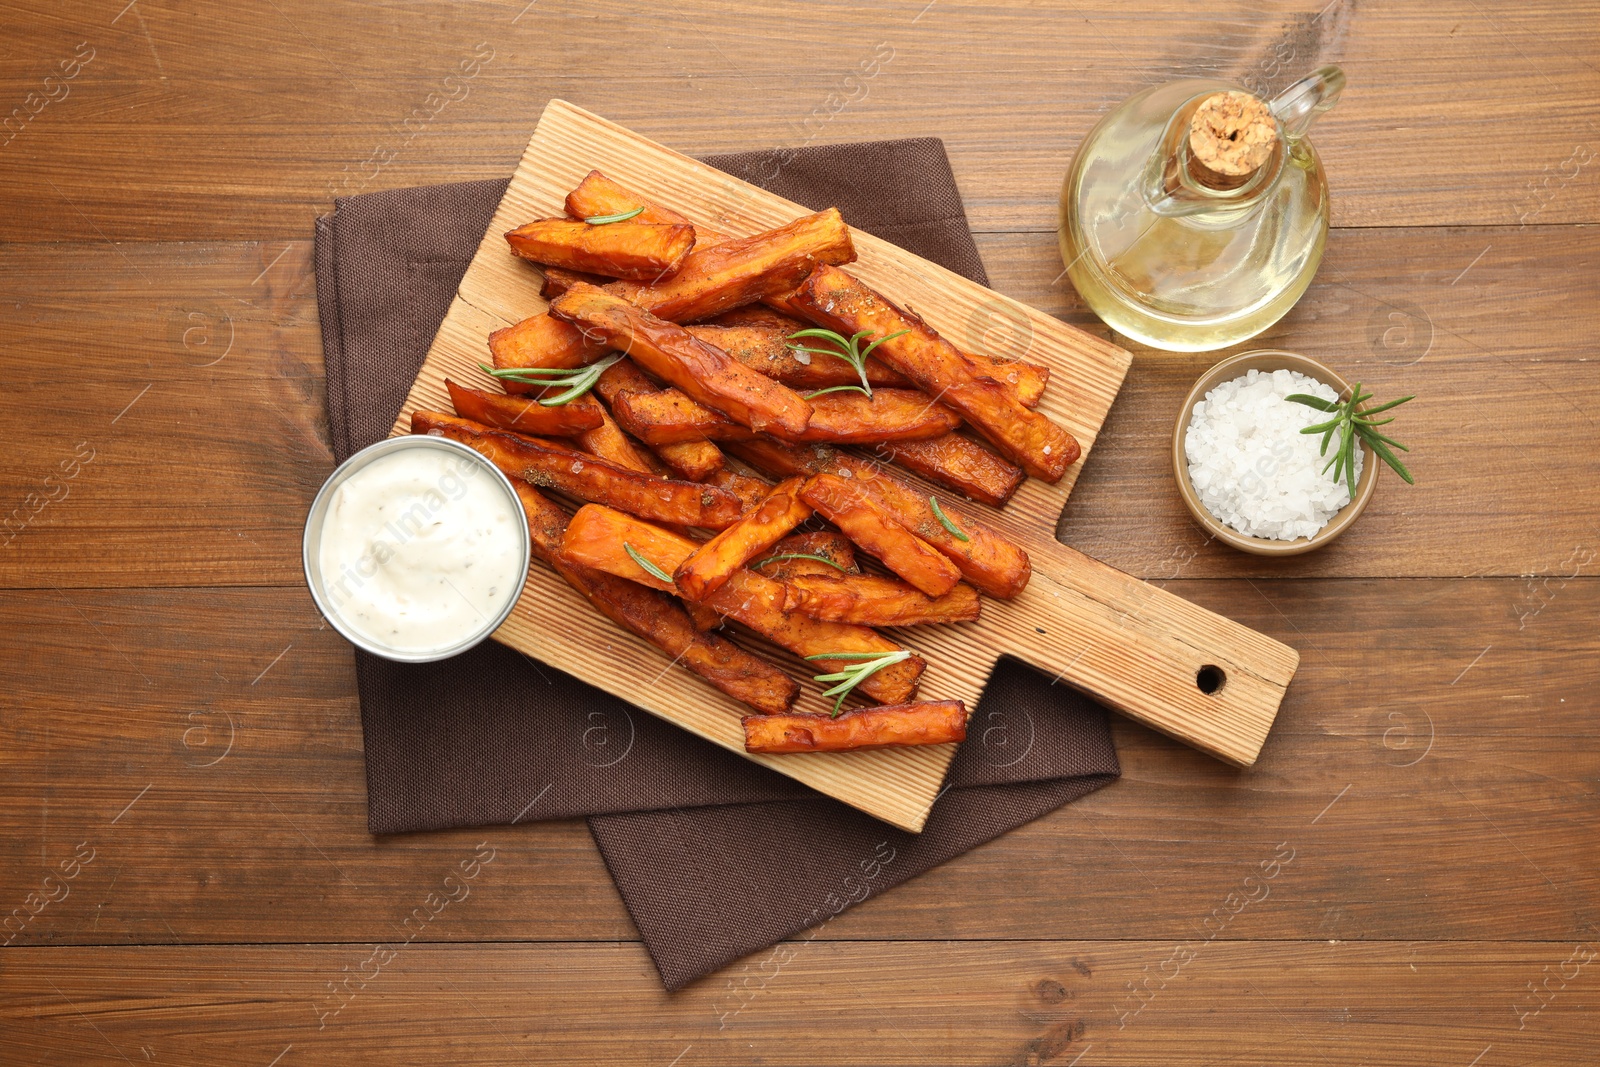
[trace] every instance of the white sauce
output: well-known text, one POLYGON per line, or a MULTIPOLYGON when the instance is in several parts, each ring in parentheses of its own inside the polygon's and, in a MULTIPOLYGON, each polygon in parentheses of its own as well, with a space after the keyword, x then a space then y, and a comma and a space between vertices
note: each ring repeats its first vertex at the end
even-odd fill
POLYGON ((322 528, 319 557, 326 598, 340 621, 374 643, 400 652, 424 653, 442 650, 479 634, 520 591, 522 513, 497 482, 472 459, 434 448, 411 448, 384 455, 355 472, 332 494, 322 528))

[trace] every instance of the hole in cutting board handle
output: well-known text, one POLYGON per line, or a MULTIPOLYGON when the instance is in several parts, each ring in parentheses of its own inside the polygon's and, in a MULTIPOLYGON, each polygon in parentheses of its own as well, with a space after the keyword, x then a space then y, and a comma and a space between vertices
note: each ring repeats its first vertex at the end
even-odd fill
POLYGON ((1213 665, 1203 665, 1196 674, 1196 685, 1204 693, 1210 695, 1219 692, 1226 682, 1226 674, 1220 667, 1213 665))

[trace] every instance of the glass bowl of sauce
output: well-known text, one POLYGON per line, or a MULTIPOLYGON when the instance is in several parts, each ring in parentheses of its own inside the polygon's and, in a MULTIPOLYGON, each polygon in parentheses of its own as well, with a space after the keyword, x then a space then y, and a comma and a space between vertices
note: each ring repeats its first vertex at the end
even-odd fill
POLYGON ((351 643, 382 658, 404 662, 429 662, 454 656, 482 642, 504 622, 520 596, 531 561, 531 544, 524 512, 509 478, 469 446, 442 437, 406 436, 384 440, 355 453, 335 470, 316 495, 306 520, 302 559, 310 592, 323 616, 351 643))

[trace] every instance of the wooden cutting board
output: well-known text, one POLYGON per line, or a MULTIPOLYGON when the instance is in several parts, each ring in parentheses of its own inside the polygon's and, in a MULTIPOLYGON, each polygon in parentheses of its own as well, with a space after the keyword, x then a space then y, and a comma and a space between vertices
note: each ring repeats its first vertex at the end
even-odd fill
MULTIPOLYGON (((1027 359, 1052 368, 1041 410, 1074 433, 1085 455, 1056 486, 1031 478, 1001 512, 964 500, 960 508, 1019 542, 1031 556, 1034 576, 1023 594, 1011 602, 985 597, 981 620, 968 624, 907 628, 892 635, 927 658, 921 699, 962 699, 972 710, 998 657, 1012 656, 1096 697, 1134 719, 1235 765, 1254 762, 1299 660, 1293 649, 1056 543, 1056 521, 1130 365, 1128 352, 860 231, 854 232, 859 259, 847 269, 895 300, 909 305, 960 347, 1027 359)), ((717 231, 740 237, 781 225, 808 211, 558 99, 549 103, 395 424, 394 434, 407 433, 413 409, 451 411, 443 380, 492 388, 482 371, 489 332, 544 310, 537 269, 510 254, 502 233, 530 219, 563 215, 564 196, 593 168, 717 231)), ((770 756, 744 754, 739 719, 745 709, 596 612, 551 571, 535 563, 522 597, 495 639, 902 829, 920 832, 956 749, 953 745, 843 753, 770 756)), ((797 710, 826 711, 830 705, 807 679, 797 710)), ((784 667, 803 679, 818 669, 786 658, 784 667)))

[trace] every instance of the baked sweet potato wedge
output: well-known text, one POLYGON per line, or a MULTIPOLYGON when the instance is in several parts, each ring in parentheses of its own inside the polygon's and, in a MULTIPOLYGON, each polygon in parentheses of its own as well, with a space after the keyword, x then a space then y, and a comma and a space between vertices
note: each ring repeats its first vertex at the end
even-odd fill
POLYGON ((671 524, 719 529, 737 520, 741 509, 737 497, 724 490, 696 483, 664 479, 627 468, 544 439, 523 437, 443 413, 416 411, 410 416, 413 434, 435 433, 465 443, 490 459, 501 470, 541 488, 553 489, 581 500, 604 503, 648 519, 671 524))
MULTIPOLYGON (((796 351, 790 347, 790 336, 806 324, 763 305, 752 305, 727 313, 709 323, 690 326, 691 333, 723 348, 744 364, 798 390, 858 384, 859 377, 847 361, 796 351)), ((1040 403, 1049 375, 1049 368, 1016 360, 1000 360, 976 353, 963 353, 984 377, 991 377, 1013 391, 1021 404, 1032 409, 1040 403)), ((873 387, 911 387, 913 382, 872 355, 863 362, 869 384, 873 387)))
MULTIPOLYGON (((624 213, 637 209, 641 209, 635 220, 653 223, 689 223, 689 218, 632 192, 598 170, 592 170, 565 199, 565 210, 576 219, 624 213)), ((722 236, 702 228, 696 228, 697 240, 701 245, 723 240, 722 236)))
MULTIPOLYGON (((795 323, 787 329, 755 325, 724 325, 702 324, 687 327, 690 333, 722 349, 746 366, 797 390, 810 390, 860 384, 860 377, 849 363, 842 359, 796 351, 790 347, 789 335, 806 327, 763 307, 767 313, 795 323)), ((871 356, 864 362, 869 386, 911 388, 910 381, 871 356)))
POLYGON ((806 328, 808 324, 762 302, 743 306, 721 314, 705 321, 702 325, 717 327, 753 327, 776 331, 785 336, 806 328))
MULTIPOLYGON (((812 411, 806 430, 788 439, 801 443, 869 444, 923 440, 947 435, 961 418, 917 390, 875 389, 871 397, 858 393, 835 393, 809 398, 812 411)), ((653 392, 629 391, 617 397, 613 406, 618 421, 633 435, 653 446, 691 440, 744 441, 754 437, 754 430, 672 388, 653 392)))
POLYGON ((665 592, 676 594, 677 590, 670 576, 699 546, 698 542, 684 535, 601 505, 584 505, 572 518, 564 533, 561 550, 563 558, 665 592))
POLYGON ((666 465, 647 449, 634 443, 596 400, 595 405, 602 413, 602 423, 597 427, 572 435, 572 439, 582 451, 629 469, 657 476, 664 476, 667 472, 666 465))
MULTIPOLYGON (((490 333, 488 339, 492 362, 497 369, 520 368, 546 368, 569 369, 592 363, 608 349, 601 337, 587 338, 579 329, 546 313, 541 313, 490 333)), ((508 380, 501 382, 509 394, 536 392, 541 386, 508 380)))
POLYGON ((893 627, 973 621, 980 617, 981 599, 976 589, 964 583, 958 584, 942 597, 930 597, 903 581, 874 575, 835 575, 791 575, 783 580, 787 590, 786 608, 822 620, 860 625, 893 627))
POLYGON ((606 286, 610 291, 670 321, 698 321, 747 304, 770 294, 790 292, 806 278, 816 265, 847 263, 856 258, 849 231, 836 209, 831 208, 798 218, 780 227, 742 238, 702 241, 673 276, 658 283, 644 284, 619 281, 606 286))
POLYGON ((529 524, 533 554, 550 566, 604 615, 661 650, 665 655, 725 693, 764 714, 776 714, 790 709, 799 693, 798 684, 781 670, 718 635, 701 632, 674 599, 620 578, 562 560, 558 551, 569 517, 562 508, 519 479, 513 481, 529 524))
POLYGON ((791 535, 781 540, 764 556, 751 562, 750 567, 769 577, 786 582, 795 576, 814 575, 842 576, 859 573, 852 542, 842 534, 832 531, 817 531, 791 535))
POLYGON ((566 404, 557 406, 541 406, 537 401, 483 391, 459 385, 446 378, 445 384, 457 415, 482 424, 519 433, 547 436, 569 437, 602 426, 605 417, 597 401, 587 396, 581 396, 566 404))
POLYGON ((848 478, 884 505, 896 519, 951 560, 959 568, 964 578, 986 594, 1006 599, 1019 595, 1031 576, 1031 565, 1024 549, 942 500, 940 509, 968 539, 959 538, 938 521, 927 495, 898 479, 877 464, 826 446, 790 446, 765 438, 727 446, 736 456, 761 470, 782 478, 798 474, 834 473, 848 478))
POLYGON ((859 547, 878 558, 887 568, 930 597, 940 597, 950 592, 960 580, 961 572, 952 562, 896 519, 888 509, 849 480, 830 474, 817 474, 806 482, 800 494, 804 501, 837 526, 859 547))
POLYGON ((812 514, 812 509, 798 497, 805 479, 796 476, 772 488, 764 500, 744 513, 739 520, 696 549, 674 572, 674 582, 681 595, 692 602, 705 600, 724 585, 731 575, 768 550, 812 514))
POLYGON ((573 284, 580 282, 602 286, 612 280, 603 276, 579 271, 573 271, 555 267, 544 267, 540 293, 546 301, 553 300, 573 284))
POLYGON ((708 441, 697 441, 658 446, 653 449, 660 459, 681 477, 690 481, 707 482, 723 465, 725 457, 719 449, 708 441))
MULTIPOLYGON (((703 603, 800 657, 839 652, 881 653, 901 651, 903 647, 867 627, 825 622, 785 610, 786 592, 782 584, 748 569, 735 572, 725 585, 703 603)), ((608 508, 588 504, 574 515, 563 536, 561 555, 567 560, 659 589, 670 586, 635 560, 635 554, 670 575, 699 547, 694 541, 608 508)), ((856 688, 871 699, 893 703, 910 699, 927 662, 914 656, 872 674, 856 688)))
POLYGON ((984 374, 973 362, 920 319, 846 273, 828 265, 820 265, 800 287, 791 302, 805 309, 808 318, 824 321, 831 328, 848 336, 864 330, 876 338, 887 338, 874 352, 880 359, 953 408, 1006 456, 1031 474, 1054 483, 1078 457, 1080 448, 1069 432, 1021 404, 1014 391, 984 374))
POLYGON ((611 401, 613 411, 619 423, 632 435, 652 447, 699 441, 743 441, 755 438, 755 432, 720 413, 697 402, 677 388, 625 391, 611 401))
MULTIPOLYGON (((658 223, 689 222, 686 217, 627 189, 601 173, 593 170, 567 199, 567 211, 579 217, 624 213, 642 207, 638 220, 658 223)), ((1038 405, 1048 381, 1049 368, 1021 361, 998 359, 977 352, 965 354, 981 372, 1015 391, 1019 401, 1030 409, 1038 405)), ((796 313, 801 309, 790 306, 791 291, 762 297, 762 305, 748 304, 714 316, 707 324, 721 326, 758 326, 779 330, 785 338, 806 325, 796 313)), ((874 358, 869 358, 866 364, 871 385, 908 385, 903 377, 874 358)), ((723 242, 726 236, 697 226, 697 248, 723 242)), ((814 386, 808 381, 777 379, 791 386, 817 388, 850 382, 832 381, 814 386)), ((545 299, 554 299, 548 292, 545 299)))
POLYGON ((983 377, 991 378, 1015 393, 1018 402, 1028 408, 1036 408, 1039 404, 1049 381, 1050 371, 1048 367, 1019 360, 990 357, 982 353, 962 351, 963 353, 983 377))
POLYGON ((774 754, 850 750, 895 746, 931 745, 964 741, 966 736, 966 709, 961 701, 936 701, 923 703, 859 708, 834 717, 819 714, 793 713, 742 717, 746 752, 774 754))
MULTIPOLYGON (((695 321, 797 286, 816 265, 849 262, 856 257, 848 229, 836 210, 829 209, 747 238, 732 240, 693 251, 675 275, 661 283, 648 285, 620 280, 605 287, 608 292, 667 321, 695 321)), ((570 368, 594 361, 606 347, 598 336, 586 338, 581 329, 546 314, 535 316, 491 334, 489 340, 495 367, 541 367, 570 368)), ((507 382, 508 392, 527 392, 529 387, 507 382)))
POLYGON ((771 432, 787 438, 803 433, 810 418, 811 406, 797 393, 743 366, 720 350, 693 337, 680 326, 631 303, 608 290, 579 283, 551 304, 551 314, 605 338, 611 347, 622 350, 647 371, 675 385, 693 399, 759 431, 771 432))
MULTIPOLYGON (((706 440, 693 440, 681 443, 649 446, 652 452, 669 468, 681 477, 691 481, 708 481, 724 466, 725 458, 720 450, 706 440)), ((623 359, 609 367, 598 379, 594 391, 615 408, 618 397, 625 391, 650 393, 660 391, 660 387, 650 380, 629 360, 623 359)))
POLYGON ((640 222, 637 218, 595 226, 581 219, 549 218, 526 223, 504 234, 513 253, 535 264, 591 273, 619 279, 649 282, 664 280, 677 272, 695 245, 695 232, 691 225, 640 222))
MULTIPOLYGON (((724 466, 703 480, 708 484, 715 485, 731 492, 740 499, 742 507, 747 510, 763 500, 771 485, 764 480, 724 466)), ((719 449, 718 456, 722 455, 719 449)))
POLYGON ((973 499, 997 508, 1003 507, 1026 479, 1025 472, 982 446, 958 434, 952 433, 929 439, 910 441, 886 441, 874 447, 875 452, 884 458, 973 499))

